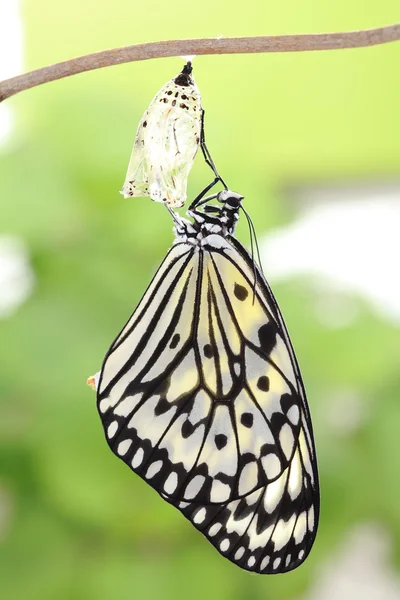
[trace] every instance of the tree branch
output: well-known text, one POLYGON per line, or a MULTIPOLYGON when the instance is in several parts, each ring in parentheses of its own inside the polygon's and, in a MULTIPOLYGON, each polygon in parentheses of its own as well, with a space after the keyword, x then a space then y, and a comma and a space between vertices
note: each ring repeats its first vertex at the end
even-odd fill
POLYGON ((0 82, 0 102, 19 92, 42 84, 86 71, 129 62, 165 57, 192 55, 261 53, 270 52, 295 52, 366 47, 400 40, 400 23, 389 26, 367 30, 337 33, 225 38, 213 38, 165 41, 140 44, 102 51, 62 62, 38 69, 0 82))

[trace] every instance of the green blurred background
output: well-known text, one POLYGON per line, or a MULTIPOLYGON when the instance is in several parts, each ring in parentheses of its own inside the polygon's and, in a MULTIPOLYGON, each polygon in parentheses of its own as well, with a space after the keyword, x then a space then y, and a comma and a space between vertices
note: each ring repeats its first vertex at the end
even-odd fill
MULTIPOLYGON (((353 598, 400 598, 400 586, 396 571, 400 561, 400 427, 399 316, 385 310, 385 296, 379 311, 361 291, 325 286, 323 273, 306 273, 278 278, 274 288, 291 333, 304 376, 314 423, 322 490, 321 522, 314 549, 302 568, 282 576, 252 576, 224 560, 193 527, 109 451, 96 410, 94 394, 84 383, 99 368, 108 346, 129 316, 172 241, 171 222, 166 210, 146 199, 124 200, 120 193, 138 121, 156 92, 183 67, 180 57, 134 63, 87 73, 27 91, 0 106, 12 120, 12 128, 0 144, 0 301, 13 287, 26 289, 23 301, 0 314, 0 598, 39 600, 88 600, 148 598, 216 600, 353 598), (7 279, 4 273, 18 251, 26 270, 7 279), (345 303, 351 317, 332 324, 330 318, 345 303)), ((269 236, 308 217, 308 189, 333 189, 339 201, 340 221, 346 224, 348 191, 341 199, 340 190, 355 182, 362 215, 364 190, 374 187, 377 206, 388 181, 394 190, 392 230, 400 231, 400 183, 400 43, 364 49, 311 53, 197 57, 194 74, 207 112, 207 142, 220 171, 230 187, 243 193, 267 256, 269 236)), ((250 0, 245 3, 119 0, 23 1, 1 0, 2 76, 20 50, 15 24, 22 27, 23 71, 93 51, 140 42, 177 38, 338 31, 374 27, 397 22, 399 0, 361 1, 284 0, 272 3, 250 0)), ((369 266, 362 259, 362 218, 352 233, 353 249, 371 282, 385 274, 400 286, 395 249, 369 266)), ((193 197, 211 178, 199 155, 189 181, 189 197, 193 197)), ((378 227, 366 245, 379 253, 387 232, 378 227)), ((339 225, 329 249, 333 263, 342 238, 339 225)), ((245 243, 249 236, 243 222, 237 234, 245 243)), ((312 253, 320 253, 317 240, 312 253)))

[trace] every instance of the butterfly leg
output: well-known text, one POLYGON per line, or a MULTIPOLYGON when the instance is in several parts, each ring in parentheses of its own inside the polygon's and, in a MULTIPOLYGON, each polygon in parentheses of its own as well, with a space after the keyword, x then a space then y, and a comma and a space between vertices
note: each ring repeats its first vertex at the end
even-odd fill
POLYGON ((167 204, 163 205, 166 207, 172 218, 175 226, 179 228, 180 227, 182 227, 184 222, 187 222, 187 220, 181 217, 177 212, 172 209, 167 204))

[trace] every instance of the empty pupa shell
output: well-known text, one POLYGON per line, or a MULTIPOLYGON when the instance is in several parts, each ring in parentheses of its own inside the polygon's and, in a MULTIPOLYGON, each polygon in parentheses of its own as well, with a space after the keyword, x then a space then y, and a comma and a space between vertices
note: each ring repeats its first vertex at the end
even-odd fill
POLYGON ((200 143, 202 124, 202 110, 200 94, 192 76, 192 65, 189 61, 180 73, 159 91, 144 114, 139 124, 125 181, 121 192, 125 198, 148 196, 155 201, 165 203, 172 208, 182 207, 186 201, 187 180, 200 143))

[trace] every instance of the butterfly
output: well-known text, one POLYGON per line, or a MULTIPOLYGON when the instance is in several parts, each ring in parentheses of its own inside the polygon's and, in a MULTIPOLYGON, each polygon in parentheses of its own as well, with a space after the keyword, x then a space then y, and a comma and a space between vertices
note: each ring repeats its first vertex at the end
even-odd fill
POLYGON ((168 502, 180 510, 222 555, 243 569, 259 573, 281 573, 296 568, 306 559, 315 538, 319 513, 319 490, 316 457, 310 414, 299 368, 280 310, 265 277, 253 258, 233 235, 244 197, 226 189, 211 196, 199 195, 188 209, 192 222, 171 211, 175 224, 175 241, 136 309, 107 352, 100 373, 88 381, 97 389, 97 405, 108 443, 113 452, 160 494, 168 502))
POLYGON ((187 179, 199 147, 203 133, 203 110, 201 104, 201 97, 192 75, 192 65, 190 60, 180 73, 159 91, 144 114, 139 124, 125 181, 121 193, 126 197, 150 196, 152 200, 165 203, 173 208, 181 207, 185 203, 186 195, 187 179))

